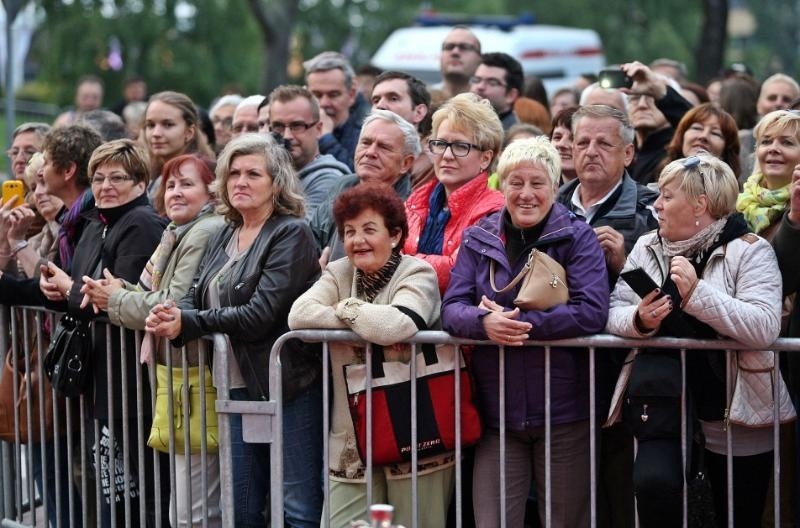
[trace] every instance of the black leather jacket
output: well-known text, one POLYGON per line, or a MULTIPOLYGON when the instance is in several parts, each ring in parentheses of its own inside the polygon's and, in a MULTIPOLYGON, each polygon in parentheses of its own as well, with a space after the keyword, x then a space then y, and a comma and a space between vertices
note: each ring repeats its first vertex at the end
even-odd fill
MULTIPOLYGON (((227 334, 250 396, 254 400, 268 400, 269 356, 272 345, 284 333, 288 331, 287 316, 293 303, 320 275, 316 246, 311 229, 303 219, 289 216, 273 216, 266 223, 246 255, 231 268, 229 279, 220 290, 221 309, 206 308, 206 296, 208 284, 229 259, 225 250, 235 230, 233 225, 227 224, 210 242, 190 288, 185 297, 178 302, 181 313, 182 332, 172 344, 179 346, 201 336, 217 332, 227 334)), ((291 397, 317 381, 321 373, 321 358, 317 348, 294 343, 292 351, 285 351, 282 355, 284 395, 291 397)))

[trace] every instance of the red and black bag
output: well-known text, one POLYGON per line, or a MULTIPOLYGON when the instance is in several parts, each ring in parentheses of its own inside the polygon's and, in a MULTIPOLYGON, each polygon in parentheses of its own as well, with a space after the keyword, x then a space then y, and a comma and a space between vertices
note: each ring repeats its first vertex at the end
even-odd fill
MULTIPOLYGON (((419 459, 439 455, 454 450, 456 443, 455 386, 456 372, 460 382, 461 446, 469 446, 478 442, 482 431, 481 420, 473 401, 472 381, 462 356, 453 346, 422 345, 418 349, 416 364, 417 402, 417 446, 419 459)), ((372 464, 381 465, 410 461, 412 456, 411 431, 411 371, 409 363, 385 360, 382 346, 374 345, 372 367, 372 464)), ((343 366, 348 395, 348 401, 356 435, 358 449, 362 461, 366 461, 367 425, 367 369, 364 363, 343 366)))

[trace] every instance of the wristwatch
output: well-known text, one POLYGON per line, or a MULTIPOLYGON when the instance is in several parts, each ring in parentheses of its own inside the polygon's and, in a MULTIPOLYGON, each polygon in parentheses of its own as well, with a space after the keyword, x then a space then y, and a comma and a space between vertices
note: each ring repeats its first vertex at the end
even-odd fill
POLYGON ((21 240, 16 243, 13 247, 11 252, 11 256, 14 257, 22 250, 28 246, 29 244, 27 240, 21 240))

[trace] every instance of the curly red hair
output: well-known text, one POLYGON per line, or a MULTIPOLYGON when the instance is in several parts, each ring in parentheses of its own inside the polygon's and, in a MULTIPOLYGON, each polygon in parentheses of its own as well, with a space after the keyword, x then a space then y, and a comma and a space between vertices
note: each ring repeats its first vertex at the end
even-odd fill
POLYGON ((402 200, 391 186, 377 183, 361 183, 342 192, 335 201, 333 207, 333 215, 340 238, 343 238, 344 223, 356 217, 366 210, 371 209, 383 217, 384 223, 390 234, 394 235, 399 231, 401 235, 397 248, 402 248, 408 233, 408 227, 404 204, 402 200))

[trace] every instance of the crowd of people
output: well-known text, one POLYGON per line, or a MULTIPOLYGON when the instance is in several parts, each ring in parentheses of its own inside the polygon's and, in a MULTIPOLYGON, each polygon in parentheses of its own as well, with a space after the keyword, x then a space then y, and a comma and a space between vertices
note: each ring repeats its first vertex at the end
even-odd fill
MULTIPOLYGON (((800 363, 788 354, 777 363, 770 347, 777 337, 800 334, 797 269, 800 252, 800 110, 800 85, 781 73, 760 83, 741 71, 724 72, 706 87, 689 82, 684 65, 668 59, 615 65, 633 82, 629 88, 605 88, 590 74, 547 97, 537 79, 526 80, 519 62, 505 52, 481 53, 481 43, 468 27, 455 26, 441 43, 441 83, 430 87, 406 72, 370 70, 370 83, 361 82, 345 55, 327 51, 305 62, 305 85, 283 85, 265 95, 224 94, 205 111, 185 94, 165 90, 147 97, 144 79, 131 78, 116 113, 102 109, 102 81, 87 76, 78 83, 75 107, 52 124, 26 123, 14 130, 10 169, 29 191, 22 205, 15 197, 0 205, 0 304, 41 306, 94 325, 92 364, 83 446, 42 434, 30 462, 52 526, 77 525, 82 516, 98 513, 97 524, 125 523, 218 526, 226 515, 239 527, 267 526, 270 501, 269 445, 249 442, 243 415, 229 415, 233 509, 221 508, 221 462, 214 450, 124 458, 121 451, 142 452, 149 440, 136 421, 154 419, 150 404, 164 379, 147 372, 166 366, 200 368, 212 390, 228 379, 228 401, 269 400, 269 351, 289 329, 349 329, 364 341, 331 343, 329 372, 323 372, 321 347, 289 340, 282 355, 284 513, 287 526, 316 527, 326 518, 337 528, 367 517, 367 470, 348 397, 346 367, 366 363, 365 341, 381 349, 385 361, 409 363, 412 348, 401 344, 422 329, 442 329, 456 337, 487 341, 464 352, 484 433, 459 462, 451 451, 375 468, 371 498, 394 506, 396 524, 454 525, 455 464, 462 462, 464 526, 532 525, 529 504, 556 527, 587 527, 590 522, 590 465, 597 464, 597 526, 672 527, 682 525, 684 486, 707 474, 716 522, 751 528, 771 519, 770 495, 779 497, 782 519, 800 523, 800 438, 795 429, 795 405, 800 403, 800 363), (740 342, 747 348, 729 357, 721 350, 687 352, 684 383, 680 350, 652 348, 596 350, 595 361, 596 461, 590 460, 590 359, 586 349, 532 346, 526 343, 606 333, 637 339, 666 336, 740 342), (70 501, 72 449, 93 455, 106 490, 82 513, 80 501, 70 501), (533 266, 555 265, 551 286, 565 288, 565 298, 547 306, 522 300, 533 266), (773 485, 773 407, 781 423, 781 482, 773 485), (130 482, 108 475, 110 456, 123 466, 130 482), (728 509, 728 453, 733 455, 733 510, 728 509), (109 497, 128 494, 138 506, 126 512, 109 497), (211 334, 225 335, 224 351, 209 347, 211 334), (758 86, 748 108, 736 95, 758 86), (323 402, 323 377, 332 382, 330 402, 323 402), (413 473, 418 475, 417 505, 410 500, 413 473), (323 436, 328 435, 328 467, 323 467, 323 436), (143 379, 139 395, 132 380, 138 368, 143 379), (330 503, 323 505, 325 481, 330 485, 330 503)), ((47 337, 54 330, 51 322, 31 319, 28 330, 47 337)))

